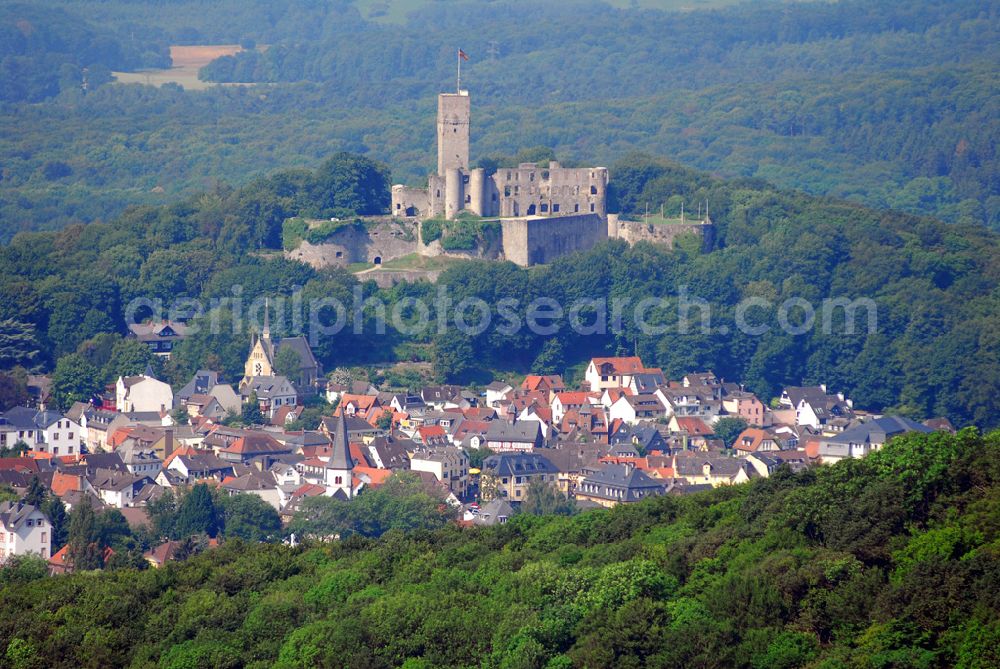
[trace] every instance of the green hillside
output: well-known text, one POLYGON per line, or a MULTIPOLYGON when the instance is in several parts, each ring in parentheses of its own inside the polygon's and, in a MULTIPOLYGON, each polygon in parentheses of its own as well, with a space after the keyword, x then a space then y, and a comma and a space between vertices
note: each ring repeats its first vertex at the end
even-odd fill
MULTIPOLYGON (((763 178, 781 186, 959 222, 1000 227, 997 73, 1000 4, 976 0, 899 2, 890 0, 801 3, 683 3, 691 11, 669 12, 675 2, 531 2, 520 0, 424 3, 401 24, 366 19, 369 3, 250 0, 79 0, 49 3, 63 11, 46 13, 13 4, 0 13, 0 28, 16 47, 25 16, 40 34, 66 35, 66 20, 80 33, 150 61, 172 44, 256 43, 263 48, 213 62, 202 73, 208 81, 256 81, 258 86, 185 91, 176 86, 102 85, 94 67, 85 92, 79 66, 95 59, 85 43, 57 56, 70 66, 61 80, 54 53, 0 52, 0 73, 10 84, 0 88, 0 241, 26 229, 57 229, 71 223, 109 220, 130 204, 167 202, 222 182, 239 185, 278 169, 316 166, 338 151, 359 152, 392 166, 394 182, 419 184, 434 167, 434 95, 454 88, 456 47, 471 54, 462 76, 473 97, 472 150, 473 160, 541 145, 553 148, 567 162, 610 165, 639 149, 724 176, 763 178)), ((109 68, 138 62, 106 59, 109 68)))
POLYGON ((958 435, 918 435, 901 438, 871 457, 687 497, 650 499, 631 507, 588 512, 574 517, 519 516, 503 527, 402 533, 296 548, 235 543, 159 570, 109 572, 40 579, 29 566, 0 572, 6 582, 0 593, 0 646, 9 667, 257 668, 371 667, 624 668, 637 667, 947 667, 986 669, 1000 663, 1000 432, 984 436, 968 430, 958 435))

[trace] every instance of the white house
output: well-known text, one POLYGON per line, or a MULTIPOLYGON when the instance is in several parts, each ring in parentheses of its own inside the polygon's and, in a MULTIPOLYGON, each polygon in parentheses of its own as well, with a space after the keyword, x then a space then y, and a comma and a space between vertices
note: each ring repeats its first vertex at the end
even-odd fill
POLYGON ((641 395, 621 395, 611 406, 608 413, 609 420, 619 419, 629 424, 634 424, 642 420, 653 420, 665 416, 665 407, 655 394, 643 394, 641 395))
POLYGON ((548 420, 551 416, 551 411, 548 407, 540 408, 533 404, 524 408, 517 417, 517 421, 533 421, 538 423, 543 439, 549 439, 552 430, 548 420))
POLYGON ((91 477, 90 482, 100 499, 107 504, 119 509, 132 506, 134 498, 138 496, 143 487, 154 483, 153 478, 147 475, 134 475, 130 473, 104 469, 100 469, 91 477))
POLYGON ((634 375, 659 372, 661 370, 647 370, 644 366, 642 360, 636 356, 628 357, 611 357, 593 358, 588 365, 585 375, 585 379, 588 383, 591 391, 602 391, 608 388, 624 388, 630 386, 634 375))
POLYGON ((170 385, 152 377, 151 370, 147 369, 146 373, 138 376, 120 377, 116 384, 116 409, 120 412, 126 413, 139 412, 154 412, 169 411, 173 406, 173 394, 170 385))
POLYGON ((410 470, 415 471, 432 473, 436 478, 447 486, 451 492, 460 497, 465 497, 467 490, 468 480, 469 458, 463 450, 455 447, 447 446, 415 451, 410 457, 410 470))
POLYGON ((11 446, 20 441, 28 445, 32 452, 47 453, 57 456, 79 454, 81 442, 85 439, 84 431, 80 424, 55 411, 39 411, 24 407, 14 407, 0 417, 7 446, 11 446))
POLYGON ((48 518, 35 506, 21 502, 6 502, 0 505, 0 556, 0 562, 5 561, 9 556, 35 554, 47 560, 51 555, 51 524, 48 518))
POLYGON ((286 406, 296 406, 298 395, 296 389, 286 376, 262 376, 250 377, 241 384, 241 394, 245 401, 249 401, 252 396, 256 396, 261 413, 269 419, 273 418, 279 409, 286 406))
POLYGON ((513 386, 504 382, 495 381, 487 385, 485 398, 487 406, 496 408, 503 399, 513 390, 513 386))
POLYGON ((552 411, 552 418, 555 423, 559 423, 569 410, 577 409, 599 403, 599 398, 595 393, 581 392, 561 392, 553 394, 550 404, 552 411))

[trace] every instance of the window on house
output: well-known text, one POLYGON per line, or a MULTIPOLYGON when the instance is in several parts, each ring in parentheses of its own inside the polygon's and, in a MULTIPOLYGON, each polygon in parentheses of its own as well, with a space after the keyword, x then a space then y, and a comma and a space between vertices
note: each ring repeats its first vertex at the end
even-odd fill
POLYGON ((548 212, 548 205, 544 203, 540 205, 540 208, 541 212, 546 213, 548 212))
POLYGON ((69 440, 73 440, 74 436, 75 435, 71 432, 69 433, 68 433, 67 437, 69 440))
POLYGON ((553 203, 552 208, 553 213, 558 213, 560 210, 560 205, 558 204, 554 204, 553 203))
POLYGON ((592 202, 590 205, 590 212, 595 212, 595 206, 592 202))
POLYGON ((53 440, 59 440, 59 434, 60 433, 57 432, 53 433, 53 440))
POLYGON ((335 484, 342 484, 343 480, 343 477, 339 476, 338 476, 336 477, 335 478, 335 484))
POLYGON ((47 533, 45 532, 44 531, 41 535, 41 543, 47 543, 47 533))
POLYGON ((579 204, 575 204, 574 207, 574 212, 579 212, 579 204))
POLYGON ((33 520, 32 519, 28 519, 26 522, 26 523, 28 527, 32 527, 34 524, 33 520))

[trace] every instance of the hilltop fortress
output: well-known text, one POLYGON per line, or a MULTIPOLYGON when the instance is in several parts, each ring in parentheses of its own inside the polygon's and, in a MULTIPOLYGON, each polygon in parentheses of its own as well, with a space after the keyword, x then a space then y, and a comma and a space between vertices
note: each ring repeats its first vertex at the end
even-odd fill
POLYGON ((391 213, 396 217, 457 219, 463 212, 482 218, 498 217, 502 228, 502 257, 521 265, 544 263, 562 255, 590 248, 608 236, 607 209, 608 170, 603 167, 565 168, 553 161, 546 167, 524 162, 516 167, 501 167, 493 174, 487 174, 483 168, 470 168, 469 149, 471 102, 468 90, 438 95, 437 132, 437 173, 429 175, 427 188, 415 188, 394 184, 391 195, 391 213))
MULTIPOLYGON (((712 226, 708 218, 692 221, 646 217, 641 221, 623 219, 607 212, 609 173, 606 167, 567 168, 552 160, 547 166, 524 162, 514 167, 501 167, 489 175, 483 168, 470 168, 471 99, 467 90, 438 95, 437 128, 437 171, 428 176, 427 187, 391 186, 391 216, 370 217, 360 224, 341 227, 316 244, 304 240, 286 255, 318 267, 364 263, 376 266, 409 256, 502 259, 524 266, 546 263, 573 252, 587 250, 610 237, 632 242, 645 241, 670 247, 682 235, 697 235, 706 249, 712 245, 712 226), (480 230, 487 224, 494 232, 470 246, 458 247, 442 237, 427 237, 424 225, 437 221, 451 227, 447 232, 480 230)), ((388 266, 370 277, 388 284, 402 279, 435 277, 437 272, 391 271, 388 266)))
POLYGON ((534 163, 523 163, 515 167, 502 167, 489 176, 483 168, 470 169, 469 150, 471 104, 468 90, 452 94, 440 94, 438 98, 437 131, 438 152, 437 173, 429 175, 427 188, 414 188, 398 185, 392 187, 392 213, 397 216, 454 218, 464 211, 483 217, 512 218, 538 216, 552 217, 573 214, 593 214, 605 222, 608 171, 605 167, 565 168, 554 161, 543 169, 534 163))

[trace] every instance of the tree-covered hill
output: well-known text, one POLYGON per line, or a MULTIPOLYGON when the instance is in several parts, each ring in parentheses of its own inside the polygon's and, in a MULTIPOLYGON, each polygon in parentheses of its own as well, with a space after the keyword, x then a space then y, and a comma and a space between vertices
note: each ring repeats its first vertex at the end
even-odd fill
POLYGON ((544 668, 717 667, 776 668, 907 667, 985 669, 1000 664, 1000 433, 909 435, 870 457, 691 496, 650 499, 636 505, 566 517, 518 516, 502 527, 388 534, 296 548, 234 543, 158 570, 85 573, 48 578, 26 568, 0 571, 0 644, 7 667, 259 668, 374 667, 507 667, 544 668))
MULTIPOLYGON (((567 159, 609 165, 638 148, 722 175, 760 177, 783 186, 961 222, 1000 226, 996 77, 998 9, 997 2, 915 2, 760 3, 680 13, 612 7, 596 2, 428 2, 402 25, 367 20, 350 2, 236 0, 82 0, 50 2, 82 25, 93 22, 118 44, 145 51, 153 45, 255 41, 263 47, 211 65, 205 76, 263 82, 255 87, 194 92, 129 85, 93 86, 85 93, 74 82, 39 106, 0 93, 0 241, 26 229, 55 229, 71 223, 110 219, 130 204, 168 201, 171 195, 199 192, 218 179, 240 185, 278 168, 316 167, 336 151, 358 151, 392 166, 396 182, 419 183, 434 166, 434 94, 453 87, 456 42, 473 56, 462 75, 474 98, 473 157, 545 144, 567 159), (487 53, 491 40, 500 44, 495 60, 487 53)), ((62 33, 63 13, 53 14, 51 33, 62 33)))
MULTIPOLYGON (((409 344, 429 355, 441 377, 456 381, 486 380, 495 368, 563 372, 591 356, 635 351, 674 378, 693 369, 711 369, 726 378, 743 382, 763 399, 773 398, 785 384, 826 383, 871 411, 892 410, 919 418, 947 416, 956 424, 995 428, 1000 414, 1000 325, 998 236, 979 225, 957 225, 786 191, 755 180, 722 180, 636 153, 615 166, 614 202, 624 211, 643 211, 647 202, 675 213, 683 198, 690 210, 708 201, 716 228, 715 248, 708 253, 684 241, 673 251, 641 243, 631 248, 617 240, 533 270, 491 261, 465 263, 443 272, 435 286, 425 282, 381 290, 372 283, 362 285, 363 294, 391 306, 412 298, 425 298, 436 323, 434 299, 440 286, 457 305, 463 298, 479 298, 491 305, 493 326, 475 337, 427 330, 376 334, 372 309, 363 312, 357 325, 351 308, 343 331, 317 338, 314 349, 325 368, 385 361, 409 344), (506 298, 518 300, 520 322, 534 297, 553 298, 567 309, 579 298, 623 299, 633 306, 652 296, 665 302, 645 317, 663 333, 643 332, 629 307, 618 330, 609 309, 604 331, 580 336, 571 326, 567 312, 553 321, 552 337, 522 329, 514 336, 503 334, 499 303, 506 298), (793 333, 780 327, 779 305, 788 300, 807 300, 817 315, 812 326, 793 333), (874 300, 875 310, 860 309, 851 332, 838 311, 824 321, 823 300, 874 300), (711 327, 703 332, 697 311, 687 332, 678 324, 681 296, 706 300, 711 308, 711 327), (735 327, 739 304, 750 297, 768 304, 747 311, 749 324, 769 328, 756 333, 735 327)), ((357 278, 341 270, 319 271, 280 256, 282 223, 288 216, 377 212, 386 206, 386 168, 361 157, 342 153, 316 171, 282 171, 238 189, 223 186, 169 206, 133 208, 111 223, 72 226, 58 233, 23 233, 0 249, 0 320, 20 340, 5 363, 51 370, 66 356, 79 368, 78 352, 96 368, 76 394, 97 391, 115 338, 125 334, 125 307, 136 298, 162 300, 166 308, 182 297, 200 299, 207 309, 215 298, 231 298, 239 285, 245 306, 262 297, 289 297, 298 285, 304 301, 334 297, 351 306, 357 278)), ((164 372, 172 382, 182 386, 198 368, 220 369, 233 379, 241 377, 248 339, 228 329, 211 336, 207 328, 179 345, 164 372)), ((308 312, 294 325, 289 311, 278 328, 286 334, 308 334, 308 312)))
POLYGON ((114 32, 85 21, 78 15, 56 8, 24 3, 2 3, 0 7, 0 102, 36 102, 50 98, 62 91, 96 88, 112 80, 110 70, 130 70, 142 67, 166 67, 171 62, 165 44, 137 44, 134 40, 122 41, 114 32))

